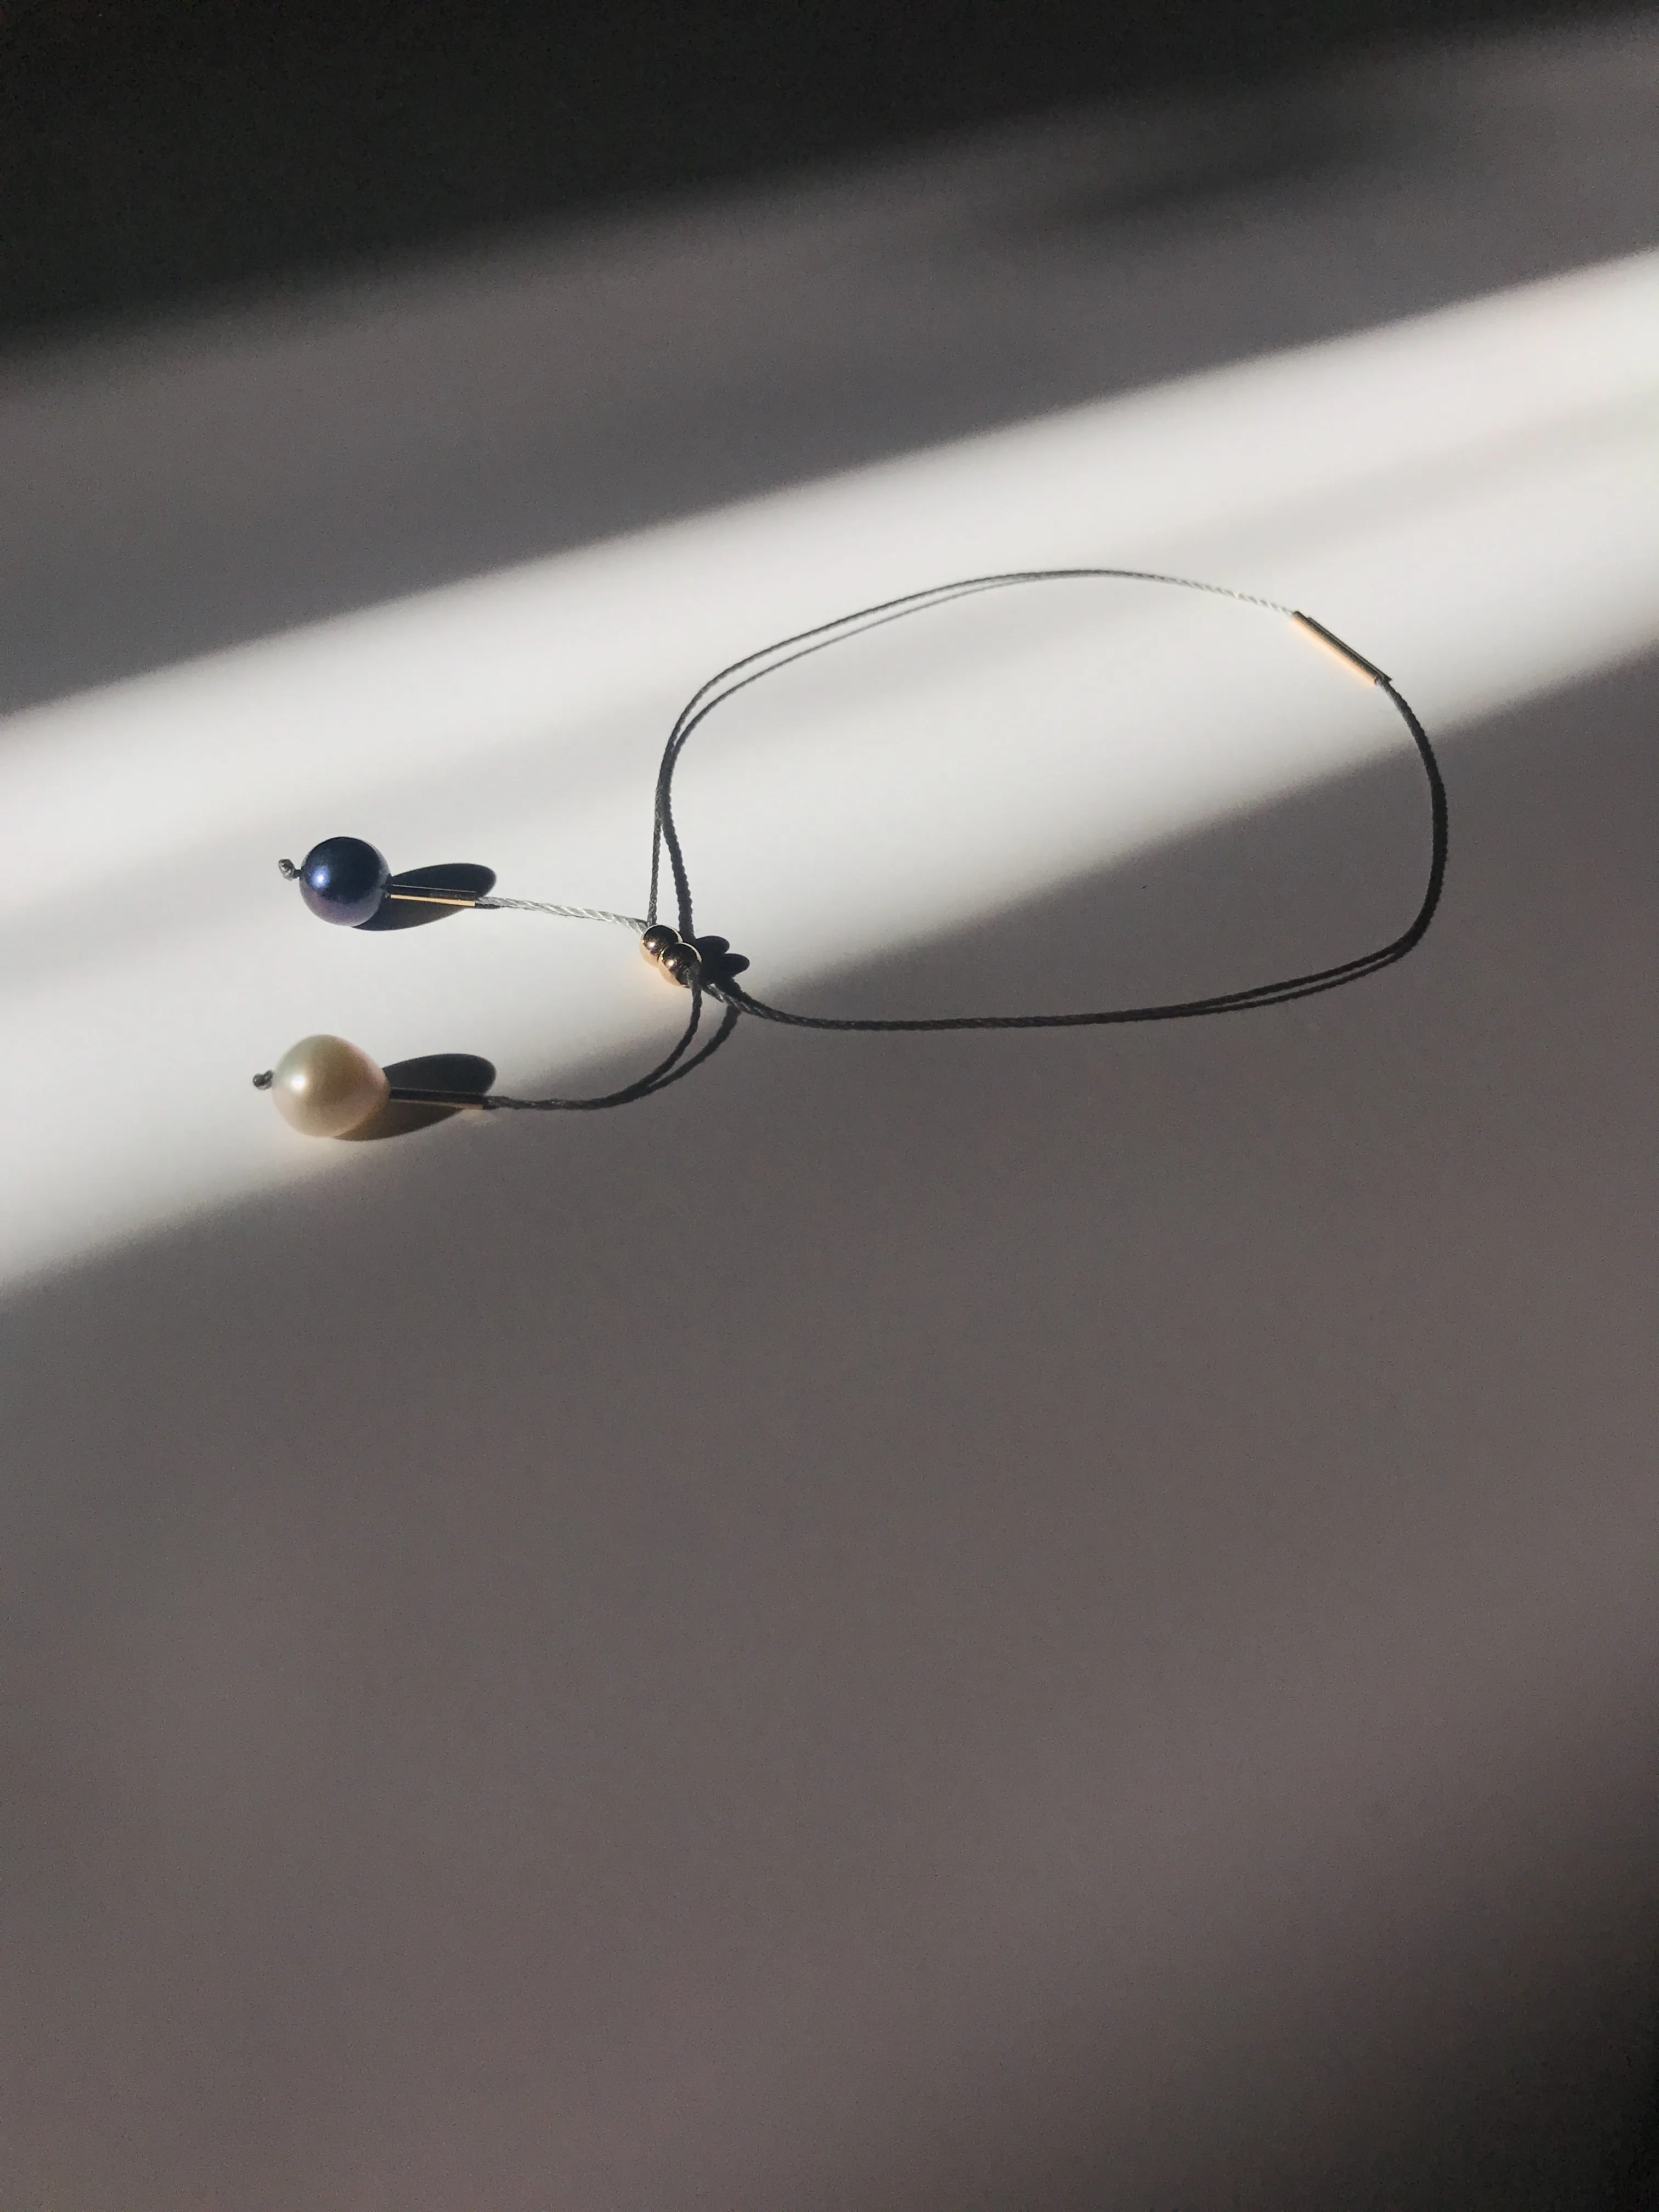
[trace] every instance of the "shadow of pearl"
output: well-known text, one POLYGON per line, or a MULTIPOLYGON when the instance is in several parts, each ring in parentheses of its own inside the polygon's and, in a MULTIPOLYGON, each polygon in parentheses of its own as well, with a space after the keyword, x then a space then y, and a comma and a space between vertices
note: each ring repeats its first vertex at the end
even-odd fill
POLYGON ((284 1053, 273 1072, 270 1087, 279 1112, 301 1133, 318 1137, 339 1137, 362 1126, 386 1103, 390 1086, 384 1071, 358 1048, 337 1036, 317 1035, 302 1039, 284 1053))

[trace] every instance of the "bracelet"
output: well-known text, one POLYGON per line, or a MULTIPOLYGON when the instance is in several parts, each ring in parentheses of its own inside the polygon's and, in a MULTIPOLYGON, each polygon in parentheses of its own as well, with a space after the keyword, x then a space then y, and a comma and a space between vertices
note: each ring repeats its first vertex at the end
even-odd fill
POLYGON ((331 837, 313 848, 301 863, 278 862, 313 915, 333 924, 363 928, 398 927, 402 908, 527 912, 625 927, 637 933, 643 956, 690 997, 685 1023, 673 1047, 646 1073, 621 1088, 592 1097, 524 1099, 468 1087, 440 1088, 395 1080, 359 1048, 337 1036, 312 1036, 292 1046, 273 1069, 253 1077, 295 1130, 312 1136, 361 1135, 392 1101, 434 1110, 580 1112, 607 1109, 653 1096, 700 1066, 728 1039, 743 1015, 792 1027, 842 1032, 915 1032, 1060 1029, 1193 1018, 1283 1004, 1358 981, 1403 959, 1428 933, 1443 889, 1448 847, 1448 807, 1443 780, 1428 736, 1411 707, 1382 670, 1309 615, 1261 598, 1187 579, 1121 568, 1022 571, 963 580, 881 603, 777 641, 725 667, 697 690, 675 721, 665 746, 655 787, 648 896, 644 915, 493 896, 494 877, 485 869, 427 870, 424 879, 393 875, 377 848, 357 837, 331 837), (883 626, 975 594, 1088 579, 1121 580, 1216 594, 1285 620, 1381 690, 1405 723, 1428 786, 1431 849, 1425 890, 1411 922, 1386 945, 1339 963, 1255 987, 1175 1002, 1061 1013, 1017 1013, 914 1018, 841 1018, 793 1012, 753 996, 738 980, 751 964, 720 935, 696 933, 688 867, 673 811, 673 779, 687 744, 715 708, 739 691, 789 665, 883 626), (666 860, 676 911, 674 925, 659 918, 663 859, 666 860), (717 1026, 698 1042, 708 1004, 722 1009, 717 1026))

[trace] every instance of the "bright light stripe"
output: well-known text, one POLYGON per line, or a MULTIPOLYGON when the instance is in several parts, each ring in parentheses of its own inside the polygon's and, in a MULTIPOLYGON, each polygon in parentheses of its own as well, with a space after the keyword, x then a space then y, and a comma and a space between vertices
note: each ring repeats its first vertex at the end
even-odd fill
MULTIPOLYGON (((246 1079, 303 1031, 338 1028, 388 1059, 446 1045, 489 1051, 511 1081, 556 1074, 662 1022, 665 1009, 624 940, 611 963, 551 962, 543 924, 499 917, 366 941, 308 923, 272 862, 337 828, 372 833, 404 865, 448 856, 489 859, 510 892, 632 908, 639 897, 649 782, 660 738, 680 701, 713 666, 772 636, 871 599, 979 569, 1108 562, 1200 575, 1305 606, 1387 667, 1440 731, 1627 655, 1659 638, 1659 256, 1644 256, 1364 335, 1200 377, 402 603, 28 712, 0 726, 0 808, 9 853, 0 890, 6 1081, 0 1100, 0 1279, 14 1279, 201 1206, 310 1172, 392 1172, 401 1148, 309 1146, 287 1133, 246 1079)), ((1176 779, 1149 796, 1136 836, 1164 835, 1338 765, 1316 742, 1270 763, 1247 726, 1202 788, 1176 779)), ((935 881, 927 913, 887 911, 875 897, 817 957, 838 960, 893 930, 941 926, 1036 882, 1030 867, 1019 882, 935 881)), ((1052 862, 1054 876, 1123 849, 1105 823, 1052 862)))

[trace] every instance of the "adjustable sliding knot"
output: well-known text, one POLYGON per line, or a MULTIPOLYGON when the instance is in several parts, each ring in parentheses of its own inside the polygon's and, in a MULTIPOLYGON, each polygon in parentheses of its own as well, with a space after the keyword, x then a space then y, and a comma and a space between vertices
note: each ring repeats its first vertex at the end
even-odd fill
POLYGON ((319 1034, 303 1039, 253 1082, 301 1134, 337 1137, 389 1133, 380 1115, 387 1104, 441 1109, 592 1111, 651 1097, 702 1066, 747 1015, 796 1028, 848 1032, 1036 1030, 1191 1018, 1283 1005, 1371 975, 1404 957, 1426 933, 1442 895, 1448 848, 1447 793, 1431 744, 1417 717, 1384 672, 1309 616, 1267 600, 1189 580, 1123 569, 1023 571, 968 580, 906 595, 800 633, 734 662, 696 693, 671 730, 658 774, 647 919, 611 910, 495 896, 493 872, 463 863, 394 876, 380 850, 357 837, 331 837, 312 848, 300 864, 284 857, 276 866, 315 916, 345 927, 386 929, 433 917, 446 910, 511 908, 624 927, 638 934, 643 956, 688 993, 677 1040, 644 1074, 601 1096, 525 1099, 489 1091, 494 1071, 469 1055, 440 1055, 384 1069, 345 1039, 319 1034), (1429 789, 1430 849, 1426 885, 1412 921, 1386 944, 1332 965, 1202 998, 1073 1012, 983 1014, 884 1018, 794 1013, 755 999, 736 981, 750 965, 720 935, 691 936, 692 894, 673 809, 672 776, 687 742, 718 707, 764 676, 894 621, 991 590, 1091 579, 1168 585, 1234 599, 1287 621, 1382 692, 1408 731, 1429 789), (431 1088, 404 1078, 441 1060, 459 1088, 431 1088), (661 893, 686 923, 685 932, 654 919, 661 893), (486 1070, 476 1089, 466 1077, 468 1066, 486 1070))
POLYGON ((641 945, 642 955, 672 979, 687 988, 701 981, 702 958, 695 942, 683 939, 678 931, 665 923, 648 927, 641 934, 641 945))
POLYGON ((716 934, 687 939, 669 925, 658 923, 642 932, 641 944, 642 955, 681 986, 717 989, 748 968, 747 957, 732 952, 728 940, 716 934))

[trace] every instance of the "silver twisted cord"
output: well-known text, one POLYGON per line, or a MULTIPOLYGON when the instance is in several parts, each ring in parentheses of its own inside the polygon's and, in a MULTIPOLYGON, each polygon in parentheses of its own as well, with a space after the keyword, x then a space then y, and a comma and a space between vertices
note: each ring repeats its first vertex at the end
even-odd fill
POLYGON ((616 924, 641 933, 647 925, 643 918, 626 915, 602 909, 495 896, 483 896, 473 903, 479 908, 499 908, 535 912, 558 917, 616 924))

